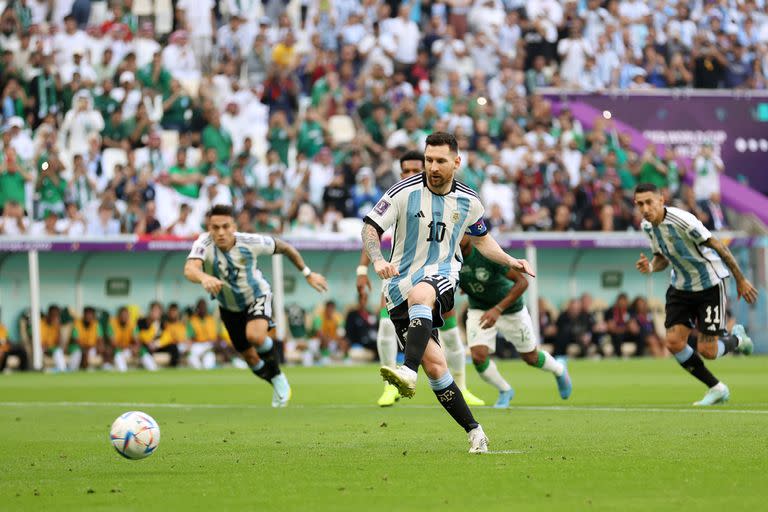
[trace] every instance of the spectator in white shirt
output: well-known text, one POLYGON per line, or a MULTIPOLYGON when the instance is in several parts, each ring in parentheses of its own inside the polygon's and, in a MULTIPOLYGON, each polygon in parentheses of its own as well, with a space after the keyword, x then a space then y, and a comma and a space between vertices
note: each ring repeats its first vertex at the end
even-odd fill
POLYGON ((72 154, 84 154, 88 152, 89 146, 88 141, 89 137, 100 134, 104 127, 104 121, 101 113, 93 108, 93 102, 89 91, 85 90, 81 90, 76 93, 73 99, 73 108, 66 113, 60 132, 60 147, 65 148, 72 154))
POLYGON ((71 202, 66 204, 65 217, 59 220, 56 224, 56 229, 62 234, 73 238, 82 237, 86 232, 86 226, 83 215, 78 208, 77 204, 71 202))
POLYGON ((724 165, 722 159, 714 154, 712 143, 705 143, 702 147, 697 157, 695 158, 693 167, 694 173, 694 181, 693 190, 696 201, 708 201, 715 194, 720 197, 720 175, 724 170, 724 165))
POLYGON ((569 37, 560 40, 558 44, 558 52, 562 59, 560 73, 562 79, 565 85, 576 86, 580 80, 580 76, 584 69, 587 57, 593 55, 594 50, 589 42, 582 36, 582 29, 583 25, 580 19, 576 19, 573 23, 569 37))
POLYGON ((195 80, 200 78, 201 74, 199 66, 192 48, 189 43, 188 34, 184 31, 177 31, 172 33, 169 39, 170 44, 163 50, 162 55, 163 66, 167 69, 172 76, 181 80, 195 80))
POLYGON ((511 225, 514 223, 515 215, 514 207, 515 203, 515 196, 512 184, 501 183, 501 180, 504 176, 504 172, 501 167, 494 165, 489 165, 486 169, 486 174, 487 178, 482 185, 480 189, 480 196, 484 206, 490 211, 495 205, 499 208, 506 224, 511 225))
POLYGON ((183 238, 193 238, 200 234, 201 229, 199 223, 195 222, 191 213, 191 207, 186 204, 182 204, 179 211, 179 215, 175 222, 169 227, 168 232, 175 236, 183 238))
POLYGON ((120 222, 115 217, 115 209, 113 204, 105 201, 99 206, 97 216, 88 222, 86 234, 92 237, 97 237, 114 236, 120 234, 120 222))
POLYGON ((10 200, 5 202, 0 220, 0 235, 14 236, 25 235, 29 229, 30 221, 24 214, 23 206, 14 200, 10 200))
POLYGON ((387 25, 391 31, 396 43, 395 60, 396 66, 404 68, 414 64, 417 59, 419 41, 421 36, 418 25, 410 19, 410 6, 406 4, 402 4, 399 9, 397 18, 387 25))
POLYGON ((37 221, 33 223, 28 232, 29 236, 34 237, 57 236, 63 234, 58 225, 59 218, 56 212, 50 210, 46 212, 42 221, 37 221))
POLYGON ((190 36, 191 49, 196 58, 196 68, 204 70, 210 69, 213 44, 214 28, 216 24, 214 12, 215 4, 214 0, 180 0, 175 4, 178 14, 190 36))

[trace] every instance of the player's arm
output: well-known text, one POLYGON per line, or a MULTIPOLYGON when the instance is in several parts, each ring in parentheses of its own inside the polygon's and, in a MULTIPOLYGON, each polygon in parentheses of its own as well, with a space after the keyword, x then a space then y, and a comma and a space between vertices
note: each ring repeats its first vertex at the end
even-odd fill
POLYGON ((206 292, 214 296, 219 294, 224 283, 217 278, 208 274, 203 271, 203 262, 201 259, 191 258, 186 261, 184 269, 184 275, 186 279, 194 283, 197 283, 202 285, 206 292))
POLYGON ((385 230, 397 222, 399 210, 398 202, 402 195, 396 199, 392 196, 398 193, 391 188, 379 201, 365 217, 361 234, 364 250, 373 265, 378 276, 382 279, 388 279, 399 275, 398 268, 383 258, 381 250, 381 236, 385 230))
POLYGON ((649 261, 644 253, 640 253, 640 257, 636 263, 636 268, 642 273, 660 272, 666 269, 669 265, 669 261, 660 253, 655 253, 653 259, 649 261))
POLYGON ((754 304, 757 299, 758 292, 752 284, 743 274, 739 266, 731 252, 720 240, 711 235, 702 245, 712 248, 720 257, 729 269, 736 280, 737 286, 738 296, 743 298, 750 304, 754 304))
POLYGON ((359 263, 356 272, 357 277, 356 282, 358 293, 361 294, 365 289, 370 290, 373 288, 367 274, 368 267, 370 264, 370 259, 365 249, 361 250, 359 263))
POLYGON ((520 271, 535 278, 535 273, 529 263, 524 259, 517 259, 509 255, 500 247, 498 243, 487 231, 477 235, 469 233, 471 242, 476 249, 484 256, 500 265, 520 271))
POLYGON ((275 238, 275 254, 282 254, 288 257, 293 264, 300 270, 305 277, 308 283, 316 290, 320 292, 328 291, 328 285, 325 277, 318 273, 312 272, 308 266, 304 262, 303 258, 297 249, 290 244, 282 240, 275 238))
POLYGON ((519 271, 509 268, 504 276, 508 279, 514 282, 514 285, 501 301, 492 308, 484 313, 480 319, 480 326, 483 328, 489 328, 493 326, 503 312, 522 296, 528 286, 527 279, 519 271))

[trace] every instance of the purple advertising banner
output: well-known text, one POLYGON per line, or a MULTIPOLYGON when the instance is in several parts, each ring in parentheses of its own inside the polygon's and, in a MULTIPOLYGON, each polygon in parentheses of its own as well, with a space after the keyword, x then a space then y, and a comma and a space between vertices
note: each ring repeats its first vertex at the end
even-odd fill
POLYGON ((643 147, 649 143, 674 147, 679 158, 686 160, 694 158, 703 143, 710 141, 725 163, 725 174, 739 181, 746 179, 751 187, 768 195, 768 94, 755 91, 726 93, 720 92, 705 93, 701 91, 631 92, 622 91, 617 93, 589 94, 548 90, 544 96, 551 100, 556 111, 569 107, 579 120, 591 126, 595 120, 585 117, 604 116, 633 128, 633 146, 643 147), (636 140, 638 135, 643 140, 636 140))

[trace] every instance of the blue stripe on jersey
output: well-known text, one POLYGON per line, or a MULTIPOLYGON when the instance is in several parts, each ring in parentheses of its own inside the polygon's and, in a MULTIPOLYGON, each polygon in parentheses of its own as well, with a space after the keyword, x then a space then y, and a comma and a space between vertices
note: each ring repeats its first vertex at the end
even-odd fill
MULTIPOLYGON (((244 296, 239 289, 237 281, 237 273, 228 271, 227 274, 227 280, 230 286, 240 311, 244 310, 246 307, 246 302, 244 296)), ((231 268, 237 271, 234 262, 228 253, 222 252, 227 261, 228 269, 231 268)))
MULTIPOLYGON (((213 276, 218 279, 222 279, 219 272, 219 252, 218 248, 214 247, 214 258, 212 272, 213 270, 213 276)), ((224 302, 223 288, 216 297, 216 298, 222 302, 224 302)))
POLYGON ((677 258, 678 257, 673 256, 667 247, 659 227, 653 226, 653 230, 660 248, 665 257, 672 263, 675 273, 679 270, 683 276, 685 288, 689 290, 692 280, 690 275, 677 258))
MULTIPOLYGON (((438 263, 440 255, 440 242, 432 241, 430 245, 427 258, 423 265, 411 278, 411 283, 413 287, 424 278, 425 271, 425 267, 438 263)), ((445 201, 443 196, 432 195, 432 207, 433 221, 435 224, 432 229, 437 233, 437 222, 441 222, 445 214, 445 201)), ((450 265, 450 259, 454 256, 449 254, 448 259, 448 265, 450 265)), ((450 275, 447 272, 446 276, 450 275)))
MULTIPOLYGON (((399 304, 404 300, 398 286, 399 282, 406 276, 415 257, 417 247, 418 243, 406 243, 404 247, 403 255, 399 267, 399 276, 395 276, 390 282, 388 288, 389 296, 395 304, 399 304)), ((413 211, 420 211, 421 197, 421 189, 410 191, 406 212, 406 235, 405 240, 409 242, 417 242, 419 234, 419 218, 409 214, 413 211)), ((393 245, 392 251, 394 254, 395 248, 393 245)))
POLYGON ((244 257, 248 282, 254 293, 254 297, 258 297, 264 295, 260 288, 259 284, 253 275, 253 272, 255 268, 255 264, 253 254, 248 249, 244 247, 240 247, 239 250, 242 256, 244 257))
MULTIPOLYGON (((453 232, 451 235, 450 246, 449 259, 441 263, 438 271, 439 275, 450 275, 452 261, 456 254, 457 245, 463 236, 462 227, 465 223, 470 209, 470 202, 469 198, 463 197, 457 197, 457 206, 459 213, 459 221, 455 224, 453 232)), ((461 257, 460 252, 458 257, 461 257)))
MULTIPOLYGON (((701 279, 701 286, 705 289, 714 286, 710 278, 706 264, 701 262, 689 249, 685 242, 673 226, 669 226, 670 234, 671 234, 674 247, 678 254, 687 262, 694 266, 701 279)), ((692 291, 692 288, 685 288, 689 291, 692 291)))

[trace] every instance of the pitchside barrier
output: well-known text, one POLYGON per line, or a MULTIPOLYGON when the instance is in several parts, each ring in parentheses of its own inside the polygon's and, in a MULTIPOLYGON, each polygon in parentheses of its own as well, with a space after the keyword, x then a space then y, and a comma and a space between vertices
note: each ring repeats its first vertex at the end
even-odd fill
MULTIPOLYGON (((18 339, 18 318, 24 310, 39 311, 54 303, 81 312, 84 306, 91 305, 114 313, 120 305, 134 305, 143 313, 150 301, 175 302, 186 308, 205 295, 200 286, 187 282, 183 276, 183 266, 192 242, 188 240, 150 240, 127 235, 106 239, 53 237, 49 238, 0 237, 0 320, 8 327, 13 339, 18 339)), ((536 233, 517 233, 499 238, 500 242, 514 257, 526 257, 537 269, 537 279, 530 279, 526 299, 533 318, 538 318, 539 297, 555 312, 562 309, 568 300, 586 292, 593 296, 597 307, 608 307, 620 292, 626 292, 631 299, 639 295, 647 297, 654 311, 663 315, 663 303, 668 281, 667 272, 645 276, 636 272, 634 265, 641 251, 650 257, 647 240, 641 233, 536 233)), ((312 289, 297 270, 278 255, 259 261, 266 278, 272 283, 278 335, 282 339, 286 332, 284 305, 295 303, 312 312, 323 301, 334 300, 341 311, 356 302, 355 274, 361 245, 358 239, 329 234, 310 239, 285 238, 301 251, 310 267, 328 277, 330 292, 320 295, 312 289)), ((717 235, 728 243, 745 272, 761 292, 759 302, 751 307, 742 301, 736 302, 736 287, 729 281, 729 308, 738 321, 749 327, 759 352, 768 352, 768 306, 766 283, 768 264, 768 237, 749 237, 741 233, 723 233, 717 235)), ((32 322, 33 360, 36 369, 43 365, 38 322, 32 322)), ((369 299, 370 310, 378 309, 380 281, 370 269, 374 292, 369 299)), ((457 293, 457 304, 461 307, 466 298, 457 293)))

